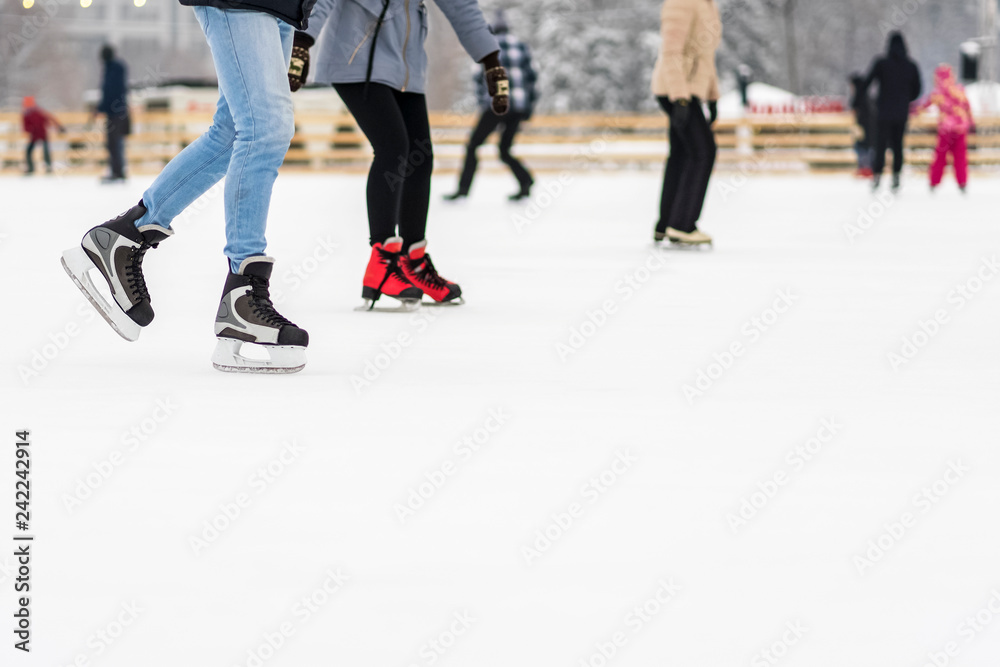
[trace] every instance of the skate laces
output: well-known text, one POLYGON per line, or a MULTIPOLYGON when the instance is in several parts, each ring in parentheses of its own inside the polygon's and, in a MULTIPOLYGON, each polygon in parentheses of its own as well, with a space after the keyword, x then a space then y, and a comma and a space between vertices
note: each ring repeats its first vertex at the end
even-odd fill
POLYGON ((416 262, 411 262, 411 266, 411 270, 415 277, 423 283, 436 288, 444 288, 448 286, 448 282, 440 276, 433 264, 429 255, 424 255, 421 264, 412 269, 412 265, 416 262))
POLYGON ((129 261, 125 267, 126 283, 137 299, 141 300, 150 301, 150 296, 147 288, 142 270, 142 264, 146 251, 152 246, 144 241, 140 245, 131 247, 129 261))
POLYGON ((268 280, 257 276, 248 276, 251 284, 251 291, 249 292, 251 309, 258 318, 267 325, 277 327, 285 326, 298 327, 276 311, 270 298, 268 280))
POLYGON ((386 267, 386 272, 378 288, 379 293, 390 277, 394 277, 404 283, 409 283, 410 281, 403 270, 400 264, 400 255, 386 250, 383 248, 379 248, 380 260, 386 267))

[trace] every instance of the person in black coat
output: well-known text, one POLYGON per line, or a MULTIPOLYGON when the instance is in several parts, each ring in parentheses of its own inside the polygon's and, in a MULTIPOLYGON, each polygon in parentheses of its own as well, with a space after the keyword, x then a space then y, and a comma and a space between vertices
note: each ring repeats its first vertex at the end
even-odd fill
POLYGON ((100 55, 103 63, 102 97, 95 112, 105 115, 106 144, 109 158, 109 175, 105 178, 105 182, 121 181, 125 179, 125 138, 130 132, 130 117, 127 96, 127 67, 122 61, 116 58, 114 49, 107 45, 102 48, 100 55))
POLYGON ((899 31, 889 34, 887 55, 876 59, 864 82, 863 91, 866 95, 872 83, 878 82, 876 149, 873 169, 874 173, 873 187, 877 189, 885 166, 885 153, 887 148, 891 148, 894 156, 893 169, 893 189, 898 189, 901 171, 904 163, 904 140, 911 103, 918 99, 922 90, 922 83, 918 65, 909 57, 904 37, 899 31))

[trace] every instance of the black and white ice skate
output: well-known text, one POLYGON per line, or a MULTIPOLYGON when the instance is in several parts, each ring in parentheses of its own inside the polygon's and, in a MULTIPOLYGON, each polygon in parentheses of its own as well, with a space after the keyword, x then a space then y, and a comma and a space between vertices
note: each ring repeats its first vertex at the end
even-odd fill
POLYGON ((669 227, 664 232, 654 231, 654 241, 658 246, 664 241, 668 241, 669 245, 660 247, 683 250, 711 250, 713 241, 710 236, 696 229, 691 232, 685 232, 669 227))
POLYGON ((156 225, 145 225, 136 229, 135 222, 145 215, 146 209, 141 202, 113 220, 87 231, 80 245, 63 252, 61 263, 68 275, 114 330, 127 340, 134 341, 138 339, 142 327, 149 325, 154 315, 142 268, 145 253, 173 234, 172 230, 156 225), (110 293, 99 288, 92 276, 93 271, 98 271, 110 293))
POLYGON ((309 340, 308 333, 279 314, 274 307, 269 295, 269 283, 274 261, 271 257, 251 257, 244 261, 237 273, 230 272, 226 282, 215 324, 215 331, 218 341, 212 360, 215 368, 224 372, 286 374, 301 371, 306 363, 305 351, 309 340))

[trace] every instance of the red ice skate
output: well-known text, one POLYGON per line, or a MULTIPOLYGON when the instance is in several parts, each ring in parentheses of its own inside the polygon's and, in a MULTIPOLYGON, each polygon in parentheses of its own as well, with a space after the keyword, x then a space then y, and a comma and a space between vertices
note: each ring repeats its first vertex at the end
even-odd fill
POLYGON ((459 285, 445 279, 439 275, 426 251, 426 240, 411 244, 408 255, 401 257, 401 267, 407 279, 435 302, 439 304, 459 305, 463 302, 461 296, 462 292, 459 285))
POLYGON ((398 299, 401 303, 401 307, 394 310, 412 310, 419 307, 423 292, 409 281, 401 267, 402 239, 398 237, 391 237, 383 243, 377 243, 372 247, 371 256, 364 276, 362 296, 365 302, 361 310, 373 310, 377 301, 383 295, 398 299))

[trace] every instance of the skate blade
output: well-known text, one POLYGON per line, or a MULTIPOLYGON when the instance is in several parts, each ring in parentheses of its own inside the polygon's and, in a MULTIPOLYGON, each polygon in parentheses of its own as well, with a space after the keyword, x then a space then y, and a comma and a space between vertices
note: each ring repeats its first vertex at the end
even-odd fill
POLYGON ((292 374, 303 370, 306 364, 305 348, 297 346, 283 346, 263 345, 227 338, 219 338, 212 359, 213 366, 218 370, 231 373, 274 374, 292 374))
POLYGON ((355 312, 376 312, 399 313, 413 312, 421 309, 422 301, 419 299, 402 299, 398 300, 398 304, 394 306, 390 305, 380 305, 383 301, 374 301, 370 299, 364 299, 362 305, 355 308, 355 312))
POLYGON ((654 247, 661 250, 668 251, 703 252, 707 252, 713 250, 712 242, 698 243, 687 243, 676 241, 669 241, 665 242, 654 242, 654 247))
POLYGON ((96 270, 96 268, 81 246, 67 250, 62 254, 61 263, 67 274, 87 299, 116 333, 129 342, 137 341, 141 332, 141 327, 129 318, 116 303, 112 304, 99 292, 89 275, 90 270, 96 270))
POLYGON ((466 303, 463 297, 459 297, 449 301, 444 301, 440 302, 432 300, 422 302, 423 307, 455 307, 463 305, 466 303))

